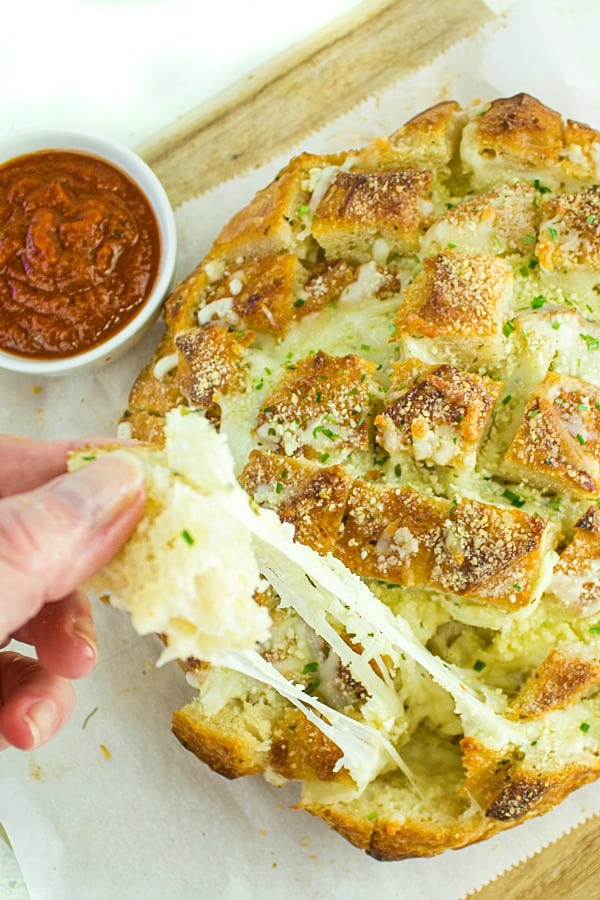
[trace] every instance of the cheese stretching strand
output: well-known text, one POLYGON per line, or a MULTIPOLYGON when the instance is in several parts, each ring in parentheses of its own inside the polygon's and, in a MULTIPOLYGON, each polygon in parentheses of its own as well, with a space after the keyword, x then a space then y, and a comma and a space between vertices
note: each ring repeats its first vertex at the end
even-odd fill
MULTIPOLYGON (((518 740, 517 728, 502 721, 449 666, 421 646, 404 620, 391 614, 362 581, 332 556, 324 557, 293 539, 293 528, 281 522, 274 512, 253 504, 234 476, 234 463, 223 434, 219 434, 202 415, 174 409, 166 418, 166 451, 146 451, 156 480, 156 466, 170 487, 167 502, 172 502, 172 490, 182 481, 190 490, 177 510, 177 529, 187 522, 193 508, 209 511, 201 501, 209 497, 212 528, 218 519, 237 524, 237 538, 255 554, 257 569, 276 591, 281 607, 290 606, 322 637, 368 692, 369 698, 361 708, 365 723, 338 712, 284 677, 252 647, 265 640, 263 611, 252 601, 258 582, 255 578, 242 587, 234 609, 222 607, 221 584, 230 574, 229 556, 222 557, 222 568, 212 571, 210 585, 203 583, 203 609, 197 609, 197 618, 191 618, 189 596, 174 590, 168 603, 156 589, 153 556, 148 568, 135 545, 149 540, 147 520, 142 534, 136 533, 120 557, 136 555, 136 579, 122 582, 118 573, 113 582, 113 604, 130 612, 136 629, 142 634, 160 631, 167 641, 158 665, 173 659, 199 658, 248 675, 272 687, 303 711, 343 752, 337 768, 346 767, 360 791, 392 763, 414 783, 414 777, 386 735, 403 712, 398 695, 370 665, 385 655, 396 661, 401 652, 414 660, 454 699, 458 711, 487 732, 518 740), (246 635, 247 647, 232 647, 229 626, 231 615, 239 621, 251 620, 254 613, 260 629, 246 635), (223 632, 206 633, 202 616, 207 608, 223 610, 223 632), (335 618, 347 633, 355 635, 363 648, 358 653, 349 647, 329 623, 328 617, 335 618), (215 594, 205 593, 211 585, 215 594)), ((193 537, 189 527, 184 530, 198 555, 212 554, 212 547, 193 537)), ((157 511, 153 520, 158 542, 164 540, 162 510, 157 511)), ((119 558, 99 576, 107 582, 111 568, 121 572, 124 560, 119 558)), ((112 451, 140 460, 140 451, 121 450, 112 451)), ((151 481, 147 481, 151 504, 156 502, 151 481)), ((161 554, 161 563, 168 563, 168 553, 161 554)))

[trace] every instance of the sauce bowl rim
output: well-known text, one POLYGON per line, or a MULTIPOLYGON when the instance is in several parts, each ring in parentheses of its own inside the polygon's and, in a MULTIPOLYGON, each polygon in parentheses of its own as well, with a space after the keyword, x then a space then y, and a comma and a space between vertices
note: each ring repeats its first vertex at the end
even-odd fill
POLYGON ((24 374, 53 376, 67 374, 109 361, 140 337, 155 320, 165 299, 173 285, 177 251, 177 237, 174 213, 166 192, 159 178, 141 156, 124 144, 96 133, 66 128, 32 128, 18 130, 0 135, 0 166, 22 156, 44 151, 71 151, 83 153, 107 163, 123 173, 143 192, 156 216, 160 235, 160 261, 155 281, 146 300, 132 319, 120 330, 103 342, 83 352, 58 358, 39 358, 16 355, 0 349, 0 368, 24 374))

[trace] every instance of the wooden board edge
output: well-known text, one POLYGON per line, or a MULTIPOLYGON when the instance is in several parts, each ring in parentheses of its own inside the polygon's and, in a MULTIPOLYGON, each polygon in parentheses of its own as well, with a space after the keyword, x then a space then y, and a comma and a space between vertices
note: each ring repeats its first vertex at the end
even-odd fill
POLYGON ((521 900, 526 897, 530 900, 541 900, 565 898, 569 900, 590 900, 598 895, 598 886, 600 879, 600 816, 594 815, 569 832, 503 873, 482 888, 468 895, 468 900, 521 900))
POLYGON ((482 0, 456 0, 451 5, 444 0, 376 0, 370 0, 308 40, 300 43, 205 104, 199 106, 171 128, 162 131, 137 150, 160 178, 174 207, 220 183, 264 164, 297 145, 310 134, 401 77, 429 62, 452 45, 476 32, 496 16, 482 0))

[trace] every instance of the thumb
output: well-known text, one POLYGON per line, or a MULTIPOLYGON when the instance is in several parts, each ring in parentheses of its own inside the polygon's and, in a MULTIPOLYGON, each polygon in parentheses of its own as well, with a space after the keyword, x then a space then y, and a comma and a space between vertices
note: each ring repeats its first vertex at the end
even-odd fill
POLYGON ((60 476, 34 491, 11 496, 0 501, 0 641, 6 639, 35 615, 45 603, 61 599, 88 578, 111 558, 125 541, 143 514, 144 494, 141 473, 134 463, 122 457, 104 456, 76 472, 60 476))

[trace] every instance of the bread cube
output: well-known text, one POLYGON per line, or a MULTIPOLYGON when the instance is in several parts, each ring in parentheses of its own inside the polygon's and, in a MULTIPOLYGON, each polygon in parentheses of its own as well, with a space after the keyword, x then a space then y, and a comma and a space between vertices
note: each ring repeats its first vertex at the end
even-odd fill
POLYGON ((492 411, 502 389, 502 383, 489 378, 466 372, 450 365, 429 366, 416 360, 410 360, 404 363, 393 363, 386 408, 375 420, 378 442, 389 454, 408 453, 416 460, 432 464, 468 469, 474 467, 478 449, 490 425, 492 411))
POLYGON ((524 480, 551 492, 565 492, 575 497, 590 497, 600 494, 600 388, 573 377, 549 370, 544 380, 529 398, 523 417, 505 455, 503 470, 508 476, 518 480, 524 480))

